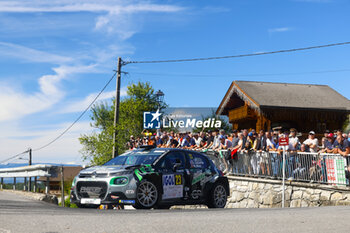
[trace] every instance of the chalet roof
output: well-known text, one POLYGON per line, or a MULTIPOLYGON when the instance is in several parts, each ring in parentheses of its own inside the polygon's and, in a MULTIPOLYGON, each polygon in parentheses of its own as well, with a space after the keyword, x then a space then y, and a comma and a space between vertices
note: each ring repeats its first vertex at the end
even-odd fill
POLYGON ((272 107, 291 108, 337 110, 350 111, 350 101, 330 87, 326 85, 297 84, 285 83, 260 82, 242 81, 234 81, 231 85, 220 105, 217 111, 217 114, 221 114, 227 110, 228 104, 232 96, 236 95, 244 101, 247 101, 251 107, 259 110, 265 107, 272 107))

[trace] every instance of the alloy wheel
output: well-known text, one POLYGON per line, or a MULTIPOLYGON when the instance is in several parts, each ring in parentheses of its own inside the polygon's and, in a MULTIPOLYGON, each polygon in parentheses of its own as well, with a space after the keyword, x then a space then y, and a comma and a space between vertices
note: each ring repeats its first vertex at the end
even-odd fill
POLYGON ((153 183, 146 181, 140 184, 138 188, 137 198, 139 203, 143 206, 149 208, 156 204, 158 197, 158 192, 156 187, 153 183))
POLYGON ((217 185, 214 190, 214 202, 217 208, 221 208, 225 207, 227 199, 227 196, 225 188, 221 185, 217 185))

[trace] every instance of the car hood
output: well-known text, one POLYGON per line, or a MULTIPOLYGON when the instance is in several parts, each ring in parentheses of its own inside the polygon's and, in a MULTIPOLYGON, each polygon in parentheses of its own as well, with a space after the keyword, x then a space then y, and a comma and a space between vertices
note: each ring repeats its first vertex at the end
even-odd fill
POLYGON ((131 172, 134 170, 132 169, 126 169, 124 168, 128 166, 93 166, 95 167, 90 167, 80 171, 79 175, 90 175, 94 174, 99 175, 108 175, 112 173, 123 172, 131 172))

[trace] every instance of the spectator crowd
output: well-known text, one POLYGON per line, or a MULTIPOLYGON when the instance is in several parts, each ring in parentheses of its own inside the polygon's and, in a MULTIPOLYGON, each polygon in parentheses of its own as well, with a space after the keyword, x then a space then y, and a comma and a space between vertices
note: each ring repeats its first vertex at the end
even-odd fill
POLYGON ((187 132, 183 133, 175 133, 174 131, 166 132, 157 131, 156 133, 143 132, 144 136, 143 138, 140 137, 135 139, 134 136, 130 136, 130 140, 128 143, 128 148, 131 149, 144 145, 155 145, 156 147, 169 148, 198 149, 212 149, 217 151, 219 150, 228 149, 247 152, 250 151, 275 151, 280 152, 284 149, 290 152, 298 152, 327 153, 340 154, 345 156, 350 154, 350 134, 343 133, 340 129, 333 132, 326 130, 320 142, 316 137, 314 131, 310 131, 307 139, 301 142, 297 133, 296 129, 293 128, 288 131, 277 130, 264 132, 263 130, 256 132, 253 128, 250 132, 246 129, 239 131, 235 130, 231 133, 227 133, 223 130, 218 130, 196 133, 187 132), (279 146, 279 137, 289 137, 289 146, 283 149, 283 146, 279 146))
MULTIPOLYGON (((162 132, 159 130, 155 133, 143 132, 144 137, 134 138, 132 135, 128 144, 129 150, 144 145, 152 145, 162 148, 179 148, 204 151, 210 150, 216 152, 217 157, 221 160, 224 165, 224 173, 232 172, 235 173, 276 176, 281 172, 281 155, 283 150, 288 152, 286 172, 291 179, 299 175, 307 176, 311 179, 318 174, 317 179, 321 179, 321 181, 327 181, 326 168, 324 161, 316 156, 324 153, 331 154, 338 154, 346 158, 348 164, 350 165, 350 134, 343 133, 340 129, 332 132, 326 130, 319 142, 314 131, 310 131, 305 140, 301 140, 302 134, 298 133, 296 129, 292 128, 290 130, 284 131, 277 129, 270 131, 266 131, 261 130, 257 132, 254 129, 250 130, 244 129, 240 131, 234 129, 232 133, 227 133, 223 130, 218 130, 195 133, 188 132, 182 133, 178 133, 173 131, 167 132, 162 132), (289 138, 289 146, 279 146, 279 138, 289 138), (312 154, 312 156, 306 154, 303 159, 300 152, 312 154)), ((346 176, 350 179, 350 166, 346 168, 346 176)))

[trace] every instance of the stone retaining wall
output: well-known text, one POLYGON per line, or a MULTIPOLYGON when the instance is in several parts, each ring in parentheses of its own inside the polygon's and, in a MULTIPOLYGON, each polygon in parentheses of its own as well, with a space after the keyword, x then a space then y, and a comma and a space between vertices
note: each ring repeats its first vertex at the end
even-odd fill
MULTIPOLYGON (((231 197, 228 198, 227 208, 267 208, 282 207, 282 181, 265 179, 230 176, 229 179, 231 193, 231 197)), ((350 188, 306 183, 298 182, 286 182, 285 203, 285 207, 311 207, 337 205, 350 205, 350 188)))

